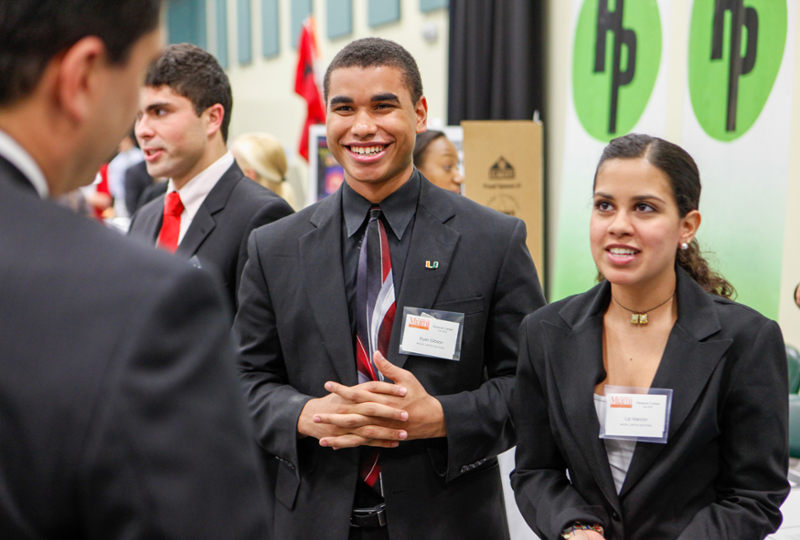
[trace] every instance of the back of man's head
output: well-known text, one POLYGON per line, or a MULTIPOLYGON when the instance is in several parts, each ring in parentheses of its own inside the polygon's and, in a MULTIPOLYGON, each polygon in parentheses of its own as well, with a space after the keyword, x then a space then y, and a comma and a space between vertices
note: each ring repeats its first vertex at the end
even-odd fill
POLYGON ((0 107, 8 105, 28 96, 34 89, 51 59, 85 37, 96 36, 104 42, 109 60, 114 63, 125 63, 130 51, 139 38, 156 29, 159 22, 161 0, 1 0, 0 5, 0 107))
POLYGON ((191 101, 198 116, 211 106, 219 103, 224 109, 224 116, 220 131, 225 142, 227 142, 233 99, 229 79, 215 58, 203 49, 187 43, 168 46, 160 58, 151 66, 145 81, 146 86, 157 88, 167 86, 175 93, 184 97, 191 101))
POLYGON ((327 104, 330 84, 330 78, 333 71, 344 68, 357 67, 362 69, 374 67, 390 67, 398 69, 403 72, 403 79, 406 87, 411 97, 412 103, 416 104, 423 93, 421 76, 416 62, 409 52, 399 44, 380 38, 370 37, 353 41, 347 45, 336 55, 326 71, 323 82, 324 98, 327 104))

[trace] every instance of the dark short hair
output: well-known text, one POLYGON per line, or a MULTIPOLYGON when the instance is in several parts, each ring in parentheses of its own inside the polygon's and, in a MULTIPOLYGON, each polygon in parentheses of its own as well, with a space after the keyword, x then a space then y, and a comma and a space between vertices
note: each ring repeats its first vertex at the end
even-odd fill
POLYGON ((149 69, 145 82, 146 86, 155 87, 167 86, 173 91, 191 101, 198 116, 211 106, 219 103, 225 109, 221 129, 223 140, 227 141, 233 101, 231 87, 228 77, 215 58, 210 54, 197 46, 187 43, 169 45, 160 57, 149 69))
MULTIPOLYGON (((699 209, 701 186, 699 169, 691 156, 681 147, 663 139, 643 134, 633 133, 613 139, 604 150, 598 164, 594 182, 596 183, 597 173, 606 161, 614 159, 643 159, 665 174, 668 180, 680 217, 684 217, 691 211, 699 209)), ((686 250, 677 249, 676 262, 707 292, 729 298, 735 294, 735 289, 723 276, 712 269, 702 254, 696 237, 686 250)))
POLYGON ((336 55, 326 71, 323 82, 324 98, 327 105, 331 73, 338 69, 353 67, 365 68, 374 67, 393 67, 402 71, 404 83, 410 94, 413 103, 416 104, 423 94, 422 80, 417 63, 408 51, 400 45, 394 42, 380 38, 370 37, 353 41, 346 46, 336 55))
POLYGON ((104 42, 109 60, 117 65, 127 62, 131 48, 141 37, 158 28, 161 0, 0 0, 0 105, 8 105, 30 95, 40 80, 45 68, 52 58, 87 36, 96 36, 104 42))
POLYGON ((416 141, 413 153, 413 160, 415 167, 419 168, 422 167, 425 161, 425 154, 426 150, 431 143, 432 142, 437 139, 446 135, 443 132, 435 130, 428 130, 422 133, 416 135, 416 141))

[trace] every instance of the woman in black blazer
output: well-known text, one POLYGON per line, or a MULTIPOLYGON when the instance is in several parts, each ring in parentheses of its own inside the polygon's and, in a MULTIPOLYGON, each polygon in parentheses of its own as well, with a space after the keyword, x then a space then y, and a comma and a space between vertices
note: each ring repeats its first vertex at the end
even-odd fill
POLYGON ((521 513, 542 539, 567 538, 637 540, 761 539, 781 525, 780 505, 788 494, 787 364, 779 325, 749 308, 731 301, 732 286, 708 267, 694 238, 701 220, 698 210, 700 190, 699 174, 693 159, 677 146, 657 138, 634 134, 613 140, 605 149, 596 173, 590 235, 593 256, 603 282, 585 293, 556 302, 527 317, 522 325, 514 410, 518 444, 512 483, 521 513), (672 390, 672 400, 665 426, 666 443, 599 438, 602 417, 615 411, 604 405, 606 385, 672 390))

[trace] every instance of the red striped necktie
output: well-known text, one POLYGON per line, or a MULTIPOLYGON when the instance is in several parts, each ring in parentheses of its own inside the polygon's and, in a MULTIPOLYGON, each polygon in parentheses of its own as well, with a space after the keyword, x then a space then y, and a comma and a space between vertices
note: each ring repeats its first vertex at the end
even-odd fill
MULTIPOLYGON (((396 307, 395 302, 394 287, 387 233, 381 218, 382 212, 379 206, 372 206, 369 212, 369 220, 362 241, 358 265, 356 287, 356 356, 359 384, 364 382, 385 379, 373 363, 374 351, 380 351, 383 356, 387 357, 396 307)), ((376 485, 380 477, 379 451, 377 450, 362 453, 360 476, 368 485, 380 491, 376 485)))
POLYGON ((175 252, 177 248, 180 233, 181 215, 184 210, 184 206, 177 191, 174 191, 167 194, 165 200, 163 220, 157 243, 157 246, 170 252, 175 252))

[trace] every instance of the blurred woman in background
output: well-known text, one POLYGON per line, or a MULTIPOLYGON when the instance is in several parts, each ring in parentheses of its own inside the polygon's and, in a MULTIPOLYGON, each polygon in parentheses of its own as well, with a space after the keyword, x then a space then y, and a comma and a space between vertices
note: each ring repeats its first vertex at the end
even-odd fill
POLYGON ((281 196, 293 209, 298 210, 296 197, 292 188, 285 180, 287 169, 287 158, 282 146, 274 137, 265 133, 247 133, 238 137, 231 146, 231 151, 244 175, 281 196))
POLYGON ((458 164, 458 153, 452 142, 441 131, 429 130, 417 135, 413 158, 415 167, 430 181, 439 187, 461 194, 461 185, 464 180, 459 171, 458 164))

